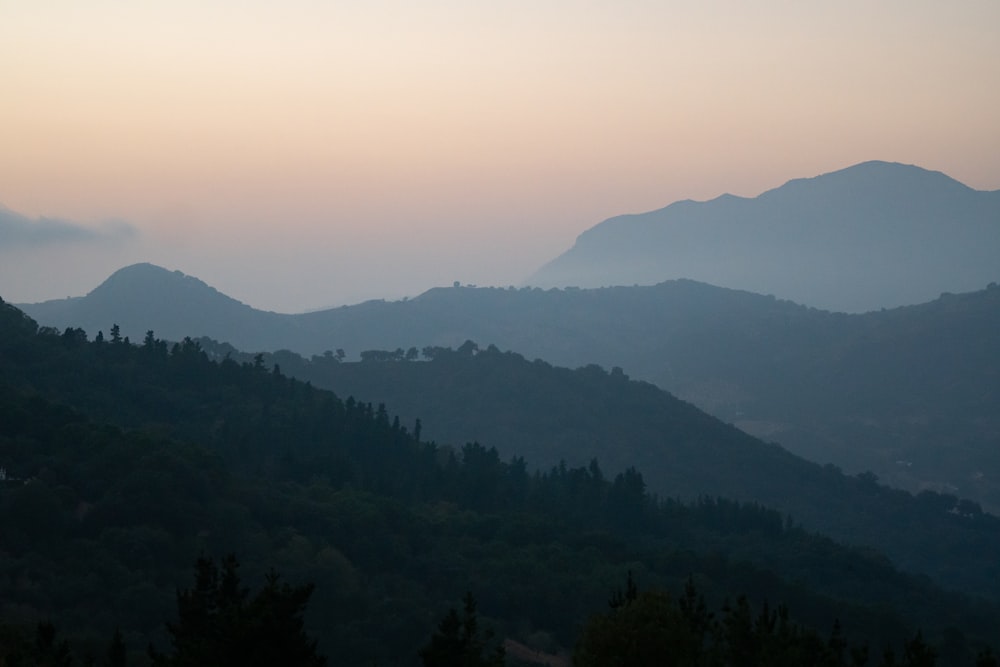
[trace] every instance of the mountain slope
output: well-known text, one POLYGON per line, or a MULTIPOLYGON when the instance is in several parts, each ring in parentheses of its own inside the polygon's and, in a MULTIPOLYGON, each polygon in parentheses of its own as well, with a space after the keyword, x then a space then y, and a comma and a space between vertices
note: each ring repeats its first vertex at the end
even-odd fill
MULTIPOLYGON (((765 443, 711 417, 648 383, 632 381, 618 370, 609 373, 593 365, 572 371, 491 347, 478 353, 469 343, 459 351, 429 350, 431 361, 373 361, 342 363, 321 357, 308 362, 282 353, 264 361, 278 363, 284 372, 363 401, 385 401, 406 425, 422 420, 422 437, 458 444, 475 440, 487 447, 496 447, 502 458, 520 456, 542 469, 585 466, 595 458, 609 475, 622 473, 632 465, 642 471, 649 490, 661 496, 693 500, 703 496, 724 497, 763 504, 789 514, 809 528, 852 544, 874 547, 890 556, 897 565, 973 591, 966 571, 994 570, 990 554, 992 539, 1000 546, 1000 533, 991 537, 993 528, 973 528, 979 507, 949 495, 926 492, 917 497, 879 485, 869 473, 851 478, 835 468, 805 461, 774 444, 765 443), (955 515, 932 530, 916 530, 906 517, 918 507, 938 507, 955 515), (954 561, 955 544, 974 561, 974 553, 984 554, 985 561, 973 567, 954 561)), ((241 358, 233 349, 203 341, 204 348, 218 358, 241 358)))
POLYGON ((897 163, 868 162, 814 178, 794 180, 752 199, 725 195, 707 202, 682 201, 649 213, 614 217, 580 234, 574 246, 539 270, 527 282, 532 285, 596 287, 610 285, 653 284, 670 279, 686 278, 776 296, 826 309, 857 312, 922 302, 946 291, 969 291, 1000 278, 1000 191, 978 192, 940 173, 897 163))
MULTIPOLYGON (((252 352, 287 349, 311 355, 342 348, 352 357, 364 350, 461 345, 467 338, 571 368, 596 363, 606 368, 621 367, 632 377, 652 382, 720 418, 815 461, 833 463, 853 473, 870 470, 889 483, 914 491, 926 488, 950 491, 1000 509, 1000 416, 994 408, 1000 401, 1000 361, 994 342, 1000 338, 1000 288, 944 296, 926 304, 859 315, 830 313, 759 295, 687 281, 673 281, 654 286, 581 290, 439 288, 402 302, 375 302, 294 316, 253 311, 192 280, 198 299, 170 286, 178 280, 176 274, 160 270, 166 292, 150 300, 159 287, 130 279, 122 282, 133 293, 100 302, 94 296, 23 307, 48 327, 82 326, 92 335, 116 322, 136 341, 150 328, 165 339, 204 335, 252 352), (237 310, 237 317, 226 321, 227 308, 237 310)), ((131 276, 134 266, 117 274, 131 276)))
POLYGON ((294 320, 291 316, 257 310, 221 293, 194 277, 146 263, 121 268, 85 296, 49 301, 22 307, 33 317, 46 325, 61 328, 80 327, 92 334, 102 331, 107 334, 111 325, 117 322, 123 335, 139 341, 150 328, 172 340, 179 340, 193 331, 201 335, 220 336, 251 349, 259 346, 262 335, 272 340, 291 340, 287 345, 296 344, 294 320))
MULTIPOLYGON (((4 525, 0 580, 4 623, 55 617, 62 627, 102 635, 119 625, 132 646, 146 647, 194 556, 235 550, 257 580, 275 562, 290 580, 317 582, 311 626, 340 664, 415 664, 416 649, 433 627, 438 611, 464 591, 472 589, 505 633, 521 640, 542 632, 566 647, 592 609, 605 608, 607 592, 626 567, 636 570, 645 586, 676 588, 690 574, 716 604, 742 591, 755 600, 785 601, 825 634, 838 616, 849 635, 880 645, 900 643, 919 625, 933 642, 955 635, 976 649, 997 625, 997 605, 941 591, 922 578, 904 575, 871 550, 847 548, 788 525, 777 512, 718 499, 689 505, 651 499, 635 471, 606 479, 594 466, 531 476, 520 462, 502 463, 494 451, 471 446, 454 453, 412 437, 383 411, 315 389, 253 363, 213 362, 190 339, 172 348, 153 338, 138 347, 118 342, 88 343, 77 328, 59 335, 42 330, 0 301, 0 458, 13 477, 0 484, 0 517, 4 525)), ((914 522, 914 532, 946 536, 965 575, 996 582, 976 561, 996 551, 955 537, 996 539, 996 519, 984 515, 960 516, 935 503, 919 505, 911 502, 895 518, 914 522)))

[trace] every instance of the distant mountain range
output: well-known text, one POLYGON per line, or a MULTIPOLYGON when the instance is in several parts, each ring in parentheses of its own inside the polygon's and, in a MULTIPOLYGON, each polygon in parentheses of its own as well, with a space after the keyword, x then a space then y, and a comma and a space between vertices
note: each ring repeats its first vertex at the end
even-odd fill
POLYGON ((531 276, 526 284, 544 287, 654 284, 670 279, 687 278, 722 286, 768 294, 825 309, 856 312, 923 302, 943 292, 972 291, 1000 278, 1000 191, 976 191, 943 174, 897 163, 868 162, 809 179, 796 179, 751 199, 727 195, 706 202, 680 201, 653 212, 611 218, 580 234, 573 247, 531 276))
POLYGON ((297 316, 256 311, 187 276, 150 265, 123 268, 85 297, 21 306, 43 326, 82 327, 92 336, 116 323, 136 342, 150 329, 164 339, 205 336, 251 352, 287 349, 310 356, 341 349, 354 359, 362 350, 461 345, 467 339, 571 368, 596 363, 608 369, 617 366, 636 379, 648 380, 755 435, 774 441, 811 460, 843 466, 848 472, 873 471, 886 482, 915 491, 928 487, 975 499, 990 508, 1000 508, 1000 378, 1000 290, 995 287, 967 294, 948 295, 923 305, 857 315, 829 313, 764 296, 686 281, 672 281, 655 286, 580 290, 438 288, 406 301, 376 301, 297 316))

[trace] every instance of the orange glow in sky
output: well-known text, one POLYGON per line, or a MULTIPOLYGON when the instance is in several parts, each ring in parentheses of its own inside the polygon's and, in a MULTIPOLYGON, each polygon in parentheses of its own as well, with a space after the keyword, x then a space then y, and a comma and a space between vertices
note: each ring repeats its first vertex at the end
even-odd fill
POLYGON ((114 0, 14 0, 0 5, 0 204, 28 217, 56 217, 96 227, 109 219, 125 220, 139 232, 131 241, 56 248, 0 247, 0 297, 15 302, 82 294, 123 264, 147 260, 185 271, 254 306, 289 312, 382 296, 394 298, 455 281, 513 285, 571 245, 576 235, 611 215, 655 209, 681 198, 705 199, 727 192, 752 196, 792 178, 811 176, 875 158, 940 170, 977 189, 1000 188, 1000 4, 994 0, 846 2, 608 2, 559 0, 498 3, 432 0, 422 3, 289 1, 136 3, 114 0))

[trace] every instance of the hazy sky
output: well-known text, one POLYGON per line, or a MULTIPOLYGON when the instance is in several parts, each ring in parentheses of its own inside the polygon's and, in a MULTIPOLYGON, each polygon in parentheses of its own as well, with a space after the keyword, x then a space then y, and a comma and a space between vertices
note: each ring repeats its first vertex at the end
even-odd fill
POLYGON ((289 312, 371 298, 409 296, 441 283, 514 284, 572 244, 576 235, 611 215, 655 209, 682 198, 708 199, 725 192, 751 196, 796 177, 813 176, 874 158, 938 169, 978 189, 1000 189, 1000 3, 996 0, 735 1, 428 0, 418 3, 346 0, 220 1, 0 0, 0 203, 22 216, 51 218, 33 243, 21 217, 17 233, 0 231, 0 297, 17 302, 84 294, 122 265, 146 260, 189 273, 254 306, 289 312))

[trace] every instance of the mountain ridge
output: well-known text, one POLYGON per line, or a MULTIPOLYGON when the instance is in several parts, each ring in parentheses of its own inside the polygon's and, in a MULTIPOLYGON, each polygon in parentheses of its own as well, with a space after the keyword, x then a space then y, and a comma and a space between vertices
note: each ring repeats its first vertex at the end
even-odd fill
POLYGON ((652 211, 612 217, 582 232, 570 249, 545 264, 525 282, 543 287, 654 284, 670 279, 688 278, 721 286, 775 295, 826 309, 859 312, 923 302, 944 291, 968 291, 1000 278, 995 259, 1000 255, 1000 191, 977 191, 946 175, 911 165, 872 161, 810 178, 794 179, 752 198, 725 194, 707 201, 682 200, 652 211))
POLYGON ((58 327, 79 326, 94 334, 100 330, 106 331, 112 324, 118 324, 123 334, 137 339, 151 328, 174 339, 183 338, 181 331, 195 319, 198 335, 223 336, 242 346, 255 347, 254 334, 240 335, 239 331, 253 331, 263 326, 281 336, 288 336, 292 332, 287 315, 256 309, 229 296, 195 277, 148 263, 138 263, 118 269, 83 297, 71 297, 32 304, 20 304, 21 309, 30 310, 34 318, 45 324, 56 322, 58 327))
POLYGON ((339 349, 355 359, 364 350, 461 345, 466 339, 493 345, 562 366, 619 366, 635 378, 649 381, 715 416, 782 445, 813 461, 834 463, 852 472, 871 470, 893 485, 915 491, 925 488, 953 491, 1000 509, 1000 462, 994 454, 1000 418, 990 407, 998 398, 996 340, 1000 340, 1000 288, 945 296, 924 304, 857 315, 822 311, 772 297, 680 279, 654 286, 555 290, 454 287, 432 289, 411 300, 392 302, 375 301, 300 315, 281 315, 240 308, 234 318, 223 317, 225 308, 165 309, 161 304, 184 299, 135 299, 141 308, 107 308, 94 301, 54 302, 22 308, 43 325, 82 328, 92 335, 118 322, 122 334, 139 341, 148 329, 167 339, 205 336, 251 352, 289 350, 312 356, 339 349))

